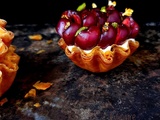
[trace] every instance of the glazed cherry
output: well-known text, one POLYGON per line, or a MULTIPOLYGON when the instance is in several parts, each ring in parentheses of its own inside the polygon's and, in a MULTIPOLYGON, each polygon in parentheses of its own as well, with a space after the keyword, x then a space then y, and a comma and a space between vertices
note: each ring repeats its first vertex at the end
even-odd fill
POLYGON ((125 40, 131 38, 135 38, 139 32, 139 26, 137 22, 131 17, 133 10, 129 8, 126 8, 124 13, 120 12, 116 9, 115 8, 116 2, 111 2, 111 0, 109 0, 108 5, 109 6, 105 6, 101 7, 101 9, 96 6, 90 9, 87 9, 85 3, 81 4, 77 9, 77 11, 69 10, 67 10, 63 12, 59 21, 56 27, 56 30, 58 34, 62 37, 67 45, 74 45, 84 50, 89 50, 96 46, 98 46, 103 49, 113 44, 118 44, 118 45, 122 44, 125 40))
POLYGON ((123 24, 119 24, 121 25, 118 25, 117 30, 117 34, 115 44, 120 44, 128 38, 129 34, 129 30, 127 26, 123 24))
POLYGON ((119 11, 115 10, 108 10, 107 15, 108 19, 107 17, 107 22, 113 23, 111 22, 121 23, 121 13, 119 11))
POLYGON ((97 18, 94 13, 93 13, 89 10, 83 10, 81 13, 81 17, 83 25, 83 26, 88 27, 93 26, 97 24, 97 18))
POLYGON ((97 25, 98 27, 102 27, 106 21, 107 17, 106 18, 106 13, 102 12, 101 11, 99 8, 94 8, 90 11, 96 16, 97 20, 97 25))
POLYGON ((130 38, 134 38, 138 35, 140 27, 139 29, 139 26, 135 20, 130 16, 128 17, 126 17, 123 21, 122 23, 124 24, 128 27, 130 32, 129 35, 130 38))
POLYGON ((100 33, 101 35, 99 27, 95 26, 92 26, 87 29, 86 27, 86 30, 83 30, 79 32, 75 39, 75 44, 81 48, 81 49, 85 50, 89 50, 96 46, 99 41, 100 37, 100 33))
POLYGON ((65 18, 61 18, 58 23, 56 27, 56 30, 58 34, 62 37, 63 33, 70 24, 70 20, 65 18))
POLYGON ((102 27, 106 21, 107 18, 105 14, 103 13, 101 13, 98 17, 97 26, 102 27))
POLYGON ((67 10, 63 12, 61 16, 61 18, 65 18, 70 20, 71 21, 76 23, 80 25, 82 24, 81 18, 77 12, 72 10, 67 10))
POLYGON ((76 23, 71 23, 71 24, 63 33, 62 37, 63 37, 66 44, 69 45, 74 45, 74 41, 75 35, 77 31, 80 27, 80 25, 76 23))
POLYGON ((105 23, 107 24, 103 26, 101 35, 100 40, 98 44, 102 49, 104 49, 108 46, 114 44, 114 43, 116 39, 117 31, 115 27, 114 28, 111 24, 105 23))

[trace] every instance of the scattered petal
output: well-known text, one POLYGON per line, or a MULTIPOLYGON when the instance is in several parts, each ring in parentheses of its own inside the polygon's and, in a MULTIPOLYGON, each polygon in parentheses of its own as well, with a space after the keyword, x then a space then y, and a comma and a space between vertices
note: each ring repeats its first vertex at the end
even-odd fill
POLYGON ((47 40, 47 44, 51 44, 53 41, 54 40, 47 40))
POLYGON ((35 98, 36 96, 36 89, 32 89, 23 97, 26 98, 35 98))
POLYGON ((35 54, 41 54, 42 53, 46 51, 44 50, 40 50, 35 54))
POLYGON ((8 99, 6 98, 4 98, 0 100, 0 106, 3 106, 7 101, 8 103, 8 99))
POLYGON ((29 37, 28 35, 29 39, 34 40, 39 40, 37 41, 42 40, 42 35, 38 34, 34 34, 36 35, 29 35, 29 37))
POLYGON ((35 103, 33 106, 38 108, 39 107, 41 106, 40 103, 35 103))
POLYGON ((32 86, 39 90, 45 90, 49 88, 50 86, 51 88, 52 83, 46 82, 42 82, 38 81, 32 86))

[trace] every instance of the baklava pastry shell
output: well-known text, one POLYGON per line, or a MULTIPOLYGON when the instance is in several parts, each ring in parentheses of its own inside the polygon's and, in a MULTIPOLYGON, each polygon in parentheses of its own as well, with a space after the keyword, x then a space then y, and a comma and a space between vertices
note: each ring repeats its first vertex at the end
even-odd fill
POLYGON ((18 68, 19 68, 18 65, 20 58, 20 56, 15 53, 16 47, 12 45, 11 44, 12 41, 14 37, 14 33, 10 31, 8 31, 5 27, 7 23, 8 22, 2 19, 0 19, 0 97, 10 88, 16 76, 18 68))
POLYGON ((15 51, 15 47, 11 45, 10 46, 5 54, 6 55, 2 57, 0 53, 0 97, 10 88, 16 76, 18 68, 19 68, 18 65, 20 58, 21 57, 17 55, 14 51, 15 51))
POLYGON ((78 66, 83 69, 85 69, 92 72, 98 72, 96 73, 102 72, 106 72, 118 66, 123 63, 126 58, 130 56, 139 46, 139 42, 133 39, 129 39, 125 41, 122 45, 118 45, 114 44, 113 45, 108 47, 104 50, 103 50, 98 46, 94 47, 92 50, 88 51, 83 50, 76 46, 72 46, 72 48, 70 49, 65 42, 63 38, 61 38, 58 43, 61 48, 65 51, 65 53, 72 62, 78 66))

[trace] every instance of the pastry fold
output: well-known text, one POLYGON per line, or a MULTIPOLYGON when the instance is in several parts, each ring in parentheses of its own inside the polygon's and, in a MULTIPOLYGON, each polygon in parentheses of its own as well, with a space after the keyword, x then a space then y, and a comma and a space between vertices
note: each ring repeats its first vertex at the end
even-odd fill
POLYGON ((0 97, 10 88, 15 78, 19 67, 18 68, 19 59, 20 61, 20 56, 15 53, 16 47, 12 45, 11 46, 12 39, 13 41, 14 36, 13 32, 6 30, 5 27, 7 22, 5 20, 1 19, 0 20, 0 97))
POLYGON ((65 53, 71 61, 81 68, 84 69, 88 70, 92 72, 106 72, 118 66, 123 63, 125 59, 131 55, 139 46, 139 42, 134 40, 135 39, 129 39, 127 40, 121 45, 114 44, 110 46, 103 50, 98 46, 94 47, 92 50, 88 51, 83 50, 80 48, 76 46, 72 46, 72 48, 70 49, 65 42, 63 38, 61 38, 58 43, 58 44, 65 52, 65 53))

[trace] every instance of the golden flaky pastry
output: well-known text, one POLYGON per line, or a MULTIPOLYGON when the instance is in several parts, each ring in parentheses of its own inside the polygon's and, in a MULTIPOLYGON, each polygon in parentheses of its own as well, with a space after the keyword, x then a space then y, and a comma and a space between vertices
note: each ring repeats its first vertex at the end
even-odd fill
POLYGON ((18 64, 20 59, 19 54, 18 56, 15 52, 15 48, 16 50, 15 46, 11 45, 11 43, 14 37, 14 34, 10 31, 6 30, 5 27, 7 22, 5 20, 1 19, 0 20, 0 97, 10 88, 15 78, 18 68, 18 64))
POLYGON ((139 46, 139 42, 133 39, 129 39, 125 41, 122 45, 118 45, 114 44, 110 46, 103 50, 98 46, 95 47, 89 51, 83 50, 80 48, 76 46, 67 46, 63 38, 61 38, 58 43, 60 47, 64 50, 66 55, 78 66, 84 69, 88 70, 92 72, 106 72, 118 66, 123 63, 125 59, 133 53, 139 46))

